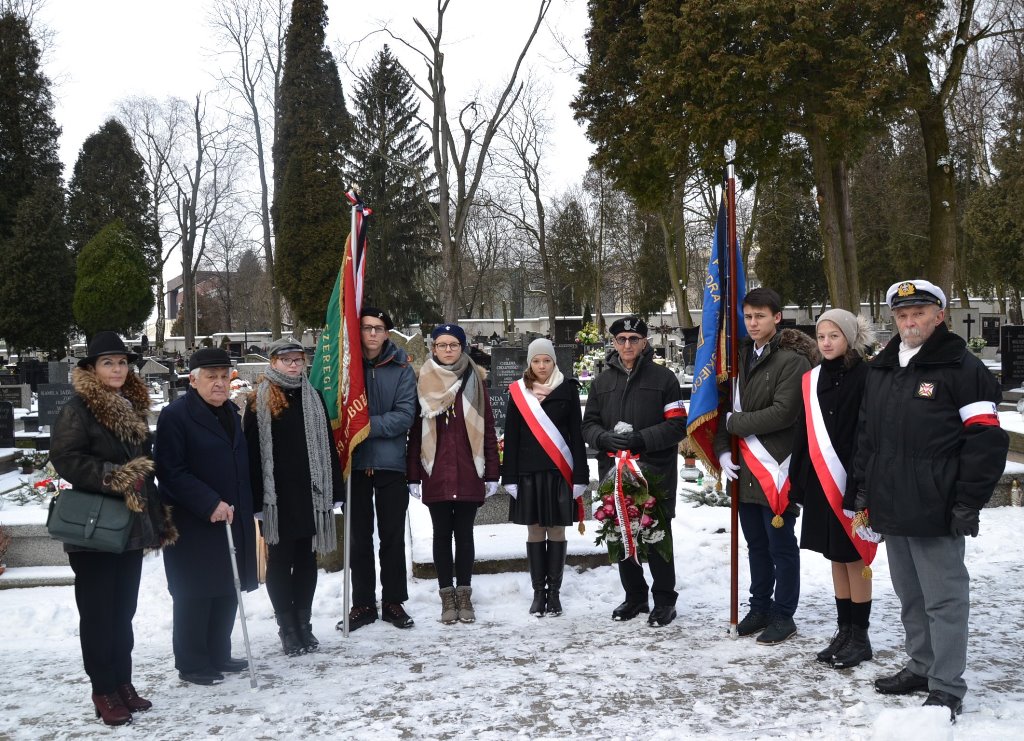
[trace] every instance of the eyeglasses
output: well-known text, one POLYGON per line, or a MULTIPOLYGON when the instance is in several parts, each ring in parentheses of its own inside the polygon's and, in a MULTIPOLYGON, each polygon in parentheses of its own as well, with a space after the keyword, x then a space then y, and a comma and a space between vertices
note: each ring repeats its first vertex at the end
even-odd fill
POLYGON ((388 330, 384 326, 362 325, 361 328, 362 332, 372 335, 377 334, 386 334, 388 330))
POLYGON ((300 365, 304 363, 305 359, 304 357, 278 357, 277 360, 284 365, 290 366, 295 365, 300 365))
POLYGON ((630 336, 617 336, 613 339, 615 344, 621 346, 629 345, 633 346, 638 344, 646 338, 634 335, 630 336))
POLYGON ((461 347, 461 343, 435 343, 433 346, 439 350, 449 351, 454 350, 461 347))

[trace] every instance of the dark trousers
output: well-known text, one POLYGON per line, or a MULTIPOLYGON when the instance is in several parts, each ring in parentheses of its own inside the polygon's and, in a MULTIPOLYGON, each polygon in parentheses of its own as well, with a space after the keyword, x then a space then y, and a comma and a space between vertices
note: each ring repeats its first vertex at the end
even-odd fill
POLYGON ((222 665, 231 657, 231 636, 237 608, 237 596, 233 593, 212 597, 185 598, 173 597, 173 648, 176 669, 184 673, 209 672, 222 665))
POLYGON ((795 533, 796 514, 783 514, 784 525, 780 528, 773 527, 771 523, 774 515, 768 506, 749 503, 739 503, 739 516, 742 532, 747 543, 750 574, 750 609, 786 618, 793 616, 798 606, 800 587, 799 547, 795 533))
POLYGON ((351 559, 353 598, 353 606, 374 606, 376 601, 376 576, 373 549, 374 517, 379 540, 380 579, 382 590, 382 602, 400 604, 408 600, 405 543, 405 526, 409 500, 408 486, 404 472, 376 470, 369 475, 363 471, 353 471, 349 511, 351 518, 351 559))
POLYGON ((472 569, 475 558, 475 549, 473 528, 479 504, 462 502, 447 502, 428 505, 433 525, 433 556, 440 588, 453 587, 453 566, 452 543, 454 537, 455 548, 454 565, 455 578, 459 586, 467 586, 471 584, 472 569))
POLYGON ((312 537, 306 537, 267 546, 266 588, 275 613, 289 613, 295 610, 303 611, 311 610, 318 574, 316 555, 312 548, 312 537))
POLYGON ((84 666, 95 694, 112 694, 118 685, 132 682, 132 652, 134 644, 132 621, 136 610, 141 574, 143 550, 134 550, 121 554, 114 554, 95 551, 68 553, 70 565, 75 575, 75 598, 80 617, 79 630, 84 666))
MULTIPOLYGON (((648 562, 653 582, 650 589, 654 599, 655 606, 675 606, 678 594, 675 590, 675 579, 674 562, 664 560, 660 554, 652 548, 648 552, 648 562)), ((642 565, 636 563, 631 559, 618 562, 620 580, 626 594, 626 600, 630 602, 648 602, 648 585, 645 579, 642 565)), ((666 518, 666 535, 671 545, 672 539, 672 518, 666 518)))

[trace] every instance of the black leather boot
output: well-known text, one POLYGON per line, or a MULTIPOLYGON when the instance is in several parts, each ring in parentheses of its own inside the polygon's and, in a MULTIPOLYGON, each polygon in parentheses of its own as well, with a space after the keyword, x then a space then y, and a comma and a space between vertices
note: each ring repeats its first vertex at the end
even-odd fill
POLYGON ((313 633, 311 627, 311 609, 296 610, 296 624, 299 640, 301 644, 306 652, 314 652, 318 650, 319 646, 319 642, 313 633))
POLYGON ((547 613, 552 616, 559 616, 563 613, 560 601, 560 592, 567 553, 567 541, 554 541, 548 540, 547 545, 547 613))
POLYGON ((849 639, 836 654, 832 662, 833 667, 837 669, 844 669, 854 667, 873 658, 872 648, 868 636, 868 628, 854 625, 851 629, 849 639))
POLYGON ((534 594, 532 603, 529 609, 529 613, 538 617, 543 617, 547 609, 545 589, 547 547, 546 541, 526 543, 528 564, 534 594))
POLYGON ((284 653, 289 656, 298 656, 305 652, 299 636, 294 612, 286 612, 284 613, 276 613, 275 617, 279 627, 279 635, 284 653))
POLYGON ((840 624, 836 632, 827 647, 820 651, 816 655, 816 660, 825 663, 831 663, 838 652, 841 650, 848 640, 852 627, 848 624, 840 624))

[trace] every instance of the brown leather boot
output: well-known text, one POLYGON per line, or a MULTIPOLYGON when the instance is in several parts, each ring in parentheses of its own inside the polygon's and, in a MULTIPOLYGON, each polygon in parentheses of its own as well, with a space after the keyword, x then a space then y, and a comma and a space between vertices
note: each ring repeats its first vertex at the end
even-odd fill
POLYGON ((152 708, 152 702, 138 695, 132 683, 126 683, 117 686, 117 693, 124 705, 132 712, 145 711, 152 708))
POLYGON ((131 723, 132 719, 131 713, 123 703, 117 692, 109 694, 92 694, 92 700, 95 707, 96 717, 102 718, 104 723, 111 726, 125 725, 131 723))

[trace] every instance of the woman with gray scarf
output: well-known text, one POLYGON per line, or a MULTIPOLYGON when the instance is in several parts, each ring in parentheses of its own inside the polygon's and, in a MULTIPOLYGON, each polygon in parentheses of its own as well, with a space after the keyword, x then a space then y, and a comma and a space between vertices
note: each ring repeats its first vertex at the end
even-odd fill
POLYGON ((248 445, 254 506, 267 547, 267 590, 274 609, 284 652, 290 656, 318 650, 319 644, 311 629, 311 610, 317 579, 316 553, 329 553, 337 548, 333 504, 342 500, 342 476, 325 403, 319 392, 310 385, 305 373, 305 354, 298 341, 281 338, 270 345, 270 367, 250 395, 243 425, 248 445))

